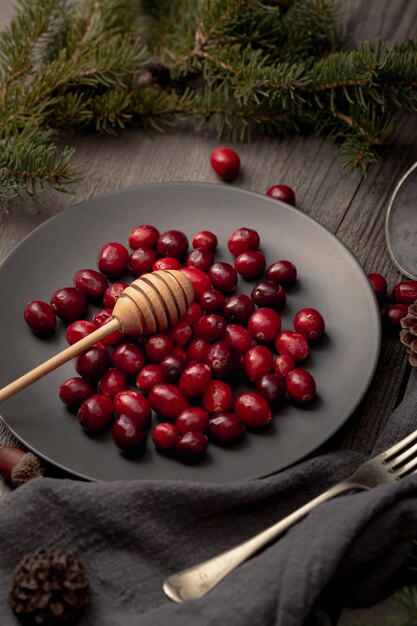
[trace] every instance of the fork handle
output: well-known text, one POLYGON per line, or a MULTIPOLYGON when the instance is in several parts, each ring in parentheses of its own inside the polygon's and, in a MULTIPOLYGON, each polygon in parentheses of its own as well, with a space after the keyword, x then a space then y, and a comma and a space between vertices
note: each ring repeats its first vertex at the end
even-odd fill
POLYGON ((364 486, 345 480, 327 490, 275 524, 233 548, 194 566, 169 576, 163 583, 163 590, 170 599, 179 603, 189 599, 194 599, 202 597, 212 589, 237 567, 266 545, 283 533, 294 524, 306 515, 319 504, 351 489, 364 489, 364 486))

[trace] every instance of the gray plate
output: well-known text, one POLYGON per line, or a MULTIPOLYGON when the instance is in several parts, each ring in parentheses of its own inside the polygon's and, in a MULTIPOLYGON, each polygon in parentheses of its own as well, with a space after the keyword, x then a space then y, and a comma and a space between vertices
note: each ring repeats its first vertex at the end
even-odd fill
MULTIPOLYGON (((133 461, 125 459, 114 446, 109 433, 93 438, 81 430, 74 415, 64 408, 57 395, 60 382, 74 374, 73 363, 68 363, 3 404, 1 410, 4 421, 23 443, 50 462, 79 477, 102 480, 147 479, 179 479, 215 482, 233 481, 266 475, 292 464, 319 446, 347 420, 367 390, 376 366, 380 344, 380 321, 376 300, 365 273, 349 250, 325 228, 293 207, 254 193, 218 184, 168 183, 128 189, 88 200, 56 216, 40 226, 16 247, 0 267, 0 291, 4 298, 0 313, 2 356, 0 363, 0 384, 5 385, 66 346, 64 325, 50 340, 42 340, 33 335, 24 322, 22 314, 26 301, 33 299, 48 299, 57 288, 70 285, 76 269, 96 266, 97 250, 108 241, 126 242, 129 230, 142 223, 155 224, 161 231, 171 228, 182 229, 189 236, 202 229, 213 230, 219 237, 218 259, 231 260, 226 244, 228 235, 242 225, 258 229, 268 264, 280 259, 289 259, 297 265, 300 281, 289 293, 288 302, 283 312, 283 328, 292 328, 292 318, 299 309, 307 306, 319 309, 326 320, 327 335, 313 350, 306 366, 316 378, 318 398, 307 410, 289 404, 275 415, 269 431, 247 435, 245 442, 228 451, 211 444, 206 461, 192 468, 157 454, 149 442, 144 458, 133 461)), ((242 282, 237 289, 249 293, 253 285, 242 282)))

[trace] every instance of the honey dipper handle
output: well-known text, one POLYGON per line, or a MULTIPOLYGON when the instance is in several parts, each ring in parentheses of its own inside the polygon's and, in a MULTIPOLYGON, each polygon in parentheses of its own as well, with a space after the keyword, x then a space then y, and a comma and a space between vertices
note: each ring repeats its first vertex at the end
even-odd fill
POLYGON ((92 333, 62 351, 17 379, 0 390, 0 403, 6 400, 71 359, 77 356, 92 345, 100 341, 108 335, 113 332, 120 329, 120 322, 116 319, 112 319, 110 322, 99 328, 92 333))

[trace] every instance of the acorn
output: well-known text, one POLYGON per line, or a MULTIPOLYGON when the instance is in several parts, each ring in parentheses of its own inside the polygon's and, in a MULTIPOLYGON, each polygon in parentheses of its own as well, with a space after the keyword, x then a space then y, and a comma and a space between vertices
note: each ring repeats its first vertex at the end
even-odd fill
POLYGON ((16 447, 7 446, 0 448, 0 475, 13 485, 14 487, 18 487, 22 485, 33 478, 42 477, 45 472, 38 457, 31 452, 28 452, 16 447))

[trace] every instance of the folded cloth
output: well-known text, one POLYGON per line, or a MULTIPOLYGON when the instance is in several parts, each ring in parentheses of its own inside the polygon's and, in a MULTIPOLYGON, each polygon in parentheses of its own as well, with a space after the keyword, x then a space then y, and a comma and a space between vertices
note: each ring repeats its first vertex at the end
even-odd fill
MULTIPOLYGON (((230 626, 291 626, 332 624, 329 615, 339 605, 365 605, 378 601, 404 581, 409 568, 407 561, 417 529, 417 475, 365 492, 350 492, 320 506, 278 540, 241 566, 205 597, 180 604, 172 603, 162 592, 162 581, 167 575, 196 563, 232 546, 281 518, 351 473, 364 460, 360 454, 349 450, 312 458, 268 478, 224 485, 181 482, 136 481, 109 483, 87 483, 66 479, 35 479, 6 497, 0 504, 0 610, 2 626, 16 625, 17 621, 9 607, 8 586, 13 569, 22 556, 43 547, 56 547, 75 552, 87 570, 92 592, 91 602, 80 624, 84 626, 201 626, 224 624, 230 626)), ((393 413, 373 455, 397 441, 417 427, 417 394, 411 394, 393 413)))

